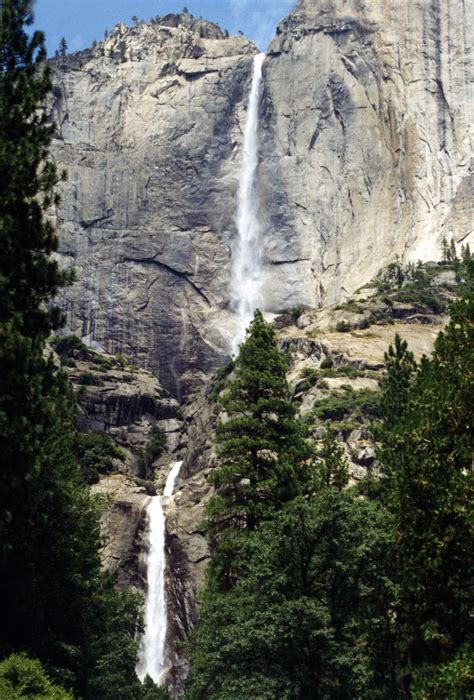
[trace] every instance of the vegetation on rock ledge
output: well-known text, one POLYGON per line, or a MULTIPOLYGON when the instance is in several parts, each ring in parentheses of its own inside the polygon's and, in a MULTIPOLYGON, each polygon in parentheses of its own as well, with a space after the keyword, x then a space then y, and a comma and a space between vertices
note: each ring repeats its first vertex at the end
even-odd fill
MULTIPOLYGON (((467 262, 464 297, 451 306, 451 322, 438 338, 432 358, 416 364, 405 343, 397 337, 386 355, 387 372, 380 397, 369 392, 383 478, 368 477, 359 487, 347 487, 347 469, 340 449, 329 431, 315 456, 292 462, 276 438, 260 446, 261 427, 251 399, 253 386, 262 391, 270 407, 275 387, 284 387, 283 356, 279 361, 272 333, 258 313, 251 327, 224 403, 228 416, 220 431, 222 466, 217 471, 216 494, 208 511, 213 550, 199 621, 190 650, 193 659, 186 698, 361 698, 468 699, 474 690, 472 607, 472 411, 469 404, 474 382, 473 354, 474 266, 467 262), (260 447, 271 454, 260 483, 245 466, 258 456, 260 447), (265 506, 256 522, 248 519, 245 495, 265 495, 265 506), (230 516, 235 529, 230 545, 216 525, 230 516), (278 475, 291 475, 292 489, 281 499, 278 475), (276 384, 270 384, 263 358, 268 353, 276 384), (222 579, 223 562, 232 575, 222 579)), ((276 409, 259 415, 273 420, 271 436, 278 436, 281 417, 276 409)), ((325 421, 334 417, 324 399, 316 409, 325 421)), ((304 436, 295 426, 293 435, 304 436)))

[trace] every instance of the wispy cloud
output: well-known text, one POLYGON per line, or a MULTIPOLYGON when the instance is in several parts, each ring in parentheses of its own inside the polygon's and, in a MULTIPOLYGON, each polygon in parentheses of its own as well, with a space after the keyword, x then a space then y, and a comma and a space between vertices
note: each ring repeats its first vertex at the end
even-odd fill
POLYGON ((70 40, 69 45, 69 50, 73 52, 76 51, 82 50, 86 46, 86 42, 83 36, 81 35, 76 35, 70 40))

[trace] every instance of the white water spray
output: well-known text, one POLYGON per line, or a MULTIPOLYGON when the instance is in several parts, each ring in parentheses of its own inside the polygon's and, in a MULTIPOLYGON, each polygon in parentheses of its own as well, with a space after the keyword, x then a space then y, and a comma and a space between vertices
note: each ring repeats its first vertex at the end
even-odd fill
POLYGON ((232 345, 232 353, 237 355, 239 346, 244 338, 246 329, 252 319, 254 311, 261 303, 261 290, 263 279, 260 249, 260 230, 258 218, 258 206, 256 192, 256 176, 258 164, 258 110, 261 93, 262 66, 266 54, 261 53, 254 58, 252 83, 248 101, 247 118, 244 134, 242 163, 239 179, 237 222, 237 238, 233 253, 233 263, 231 285, 231 298, 237 317, 237 329, 232 345))
POLYGON ((165 525, 164 500, 172 496, 176 479, 182 464, 182 460, 174 463, 168 475, 162 496, 154 496, 147 507, 147 512, 149 520, 147 570, 147 591, 145 607, 145 631, 140 644, 139 655, 136 672, 142 682, 148 674, 155 683, 159 684, 168 668, 166 660, 167 606, 165 584, 166 558, 165 544, 166 532, 165 525))

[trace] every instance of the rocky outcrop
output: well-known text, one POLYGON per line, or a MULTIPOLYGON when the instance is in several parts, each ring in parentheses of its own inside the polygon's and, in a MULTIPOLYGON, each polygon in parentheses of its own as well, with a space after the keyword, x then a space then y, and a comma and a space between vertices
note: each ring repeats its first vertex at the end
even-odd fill
POLYGON ((123 469, 126 474, 147 478, 151 477, 150 466, 144 463, 144 453, 154 434, 154 430, 158 429, 165 439, 165 457, 156 464, 165 463, 170 460, 169 454, 178 449, 183 425, 179 410, 179 404, 161 386, 151 372, 126 364, 121 357, 120 362, 114 357, 100 354, 85 348, 69 352, 70 357, 62 359, 69 378, 78 391, 80 408, 77 421, 77 428, 82 432, 103 432, 108 434, 120 448, 125 451, 126 457, 123 469))
POLYGON ((144 561, 143 535, 146 525, 146 507, 149 501, 145 488, 137 485, 131 478, 121 474, 114 474, 102 478, 92 488, 92 492, 105 498, 106 504, 101 520, 101 531, 102 543, 101 560, 104 568, 117 575, 117 587, 122 588, 133 588, 139 591, 144 591, 146 584, 146 565, 144 561))
POLYGON ((112 459, 111 473, 101 474, 98 482, 92 485, 92 492, 103 499, 101 522, 102 551, 101 556, 103 567, 117 575, 117 585, 121 588, 133 588, 143 592, 146 588, 146 551, 144 535, 147 527, 146 508, 151 497, 161 491, 170 464, 175 458, 174 454, 184 445, 184 422, 177 403, 150 372, 127 364, 121 356, 116 357, 95 352, 83 345, 77 337, 69 336, 52 342, 58 354, 58 361, 66 372, 78 395, 77 429, 84 433, 103 433, 109 436, 120 450, 119 455, 112 459), (149 447, 158 433, 165 439, 161 454, 149 451, 149 447))
POLYGON ((473 23, 472 4, 450 0, 299 0, 297 7, 278 28, 264 67, 263 149, 259 175, 268 276, 265 296, 272 311, 299 303, 311 307, 335 301, 357 289, 397 256, 405 260, 439 259, 443 234, 461 244, 473 233, 473 196, 471 128, 472 101, 467 78, 471 65, 469 28, 473 23))
POLYGON ((215 440, 215 419, 213 393, 207 387, 189 397, 182 409, 186 427, 186 449, 175 494, 166 507, 168 570, 167 590, 169 603, 169 650, 172 666, 168 679, 169 684, 180 697, 189 666, 187 656, 179 645, 182 641, 187 641, 198 617, 199 598, 204 586, 205 571, 210 557, 210 553, 204 530, 205 508, 213 492, 212 485, 208 478, 216 463, 215 440))

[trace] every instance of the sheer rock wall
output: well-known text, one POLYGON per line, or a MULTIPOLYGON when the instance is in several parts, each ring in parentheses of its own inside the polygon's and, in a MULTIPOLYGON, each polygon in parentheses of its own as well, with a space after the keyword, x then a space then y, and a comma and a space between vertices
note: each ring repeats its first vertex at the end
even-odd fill
POLYGON ((153 371, 173 395, 178 398, 200 382, 228 350, 228 340, 219 319, 228 304, 227 283, 237 181, 242 109, 256 48, 243 37, 226 37, 214 24, 173 14, 156 23, 140 25, 131 29, 119 24, 96 49, 53 61, 55 85, 51 114, 59 126, 52 153, 60 166, 67 168, 68 180, 62 188, 62 203, 57 213, 61 259, 77 269, 77 281, 62 299, 69 329, 101 350, 111 353, 122 352, 130 362, 153 371))
POLYGON ((439 260, 442 236, 466 243, 473 231, 472 126, 472 98, 468 76, 473 63, 470 54, 473 3, 449 0, 300 0, 295 11, 281 23, 268 52, 265 75, 263 150, 260 172, 262 210, 267 218, 265 240, 269 271, 267 296, 273 309, 300 304, 316 307, 323 302, 334 302, 357 289, 397 256, 404 260, 439 260))
MULTIPOLYGON (((216 25, 184 15, 173 15, 129 29, 119 24, 97 48, 54 61, 55 85, 52 113, 59 126, 53 157, 70 172, 57 217, 61 238, 60 258, 77 269, 77 282, 63 294, 69 329, 108 353, 123 352, 129 361, 152 371, 178 400, 200 385, 229 352, 233 323, 229 305, 229 281, 243 125, 255 46, 242 37, 227 37, 216 25)), ((466 244, 473 227, 470 130, 472 107, 469 85, 472 3, 455 0, 303 0, 279 26, 264 65, 264 87, 260 110, 261 159, 258 176, 267 311, 337 302, 370 279, 385 264, 394 259, 439 258, 442 235, 466 244)))

